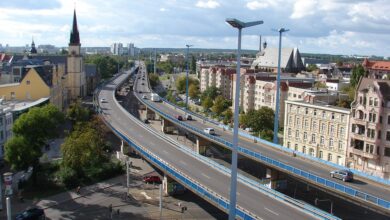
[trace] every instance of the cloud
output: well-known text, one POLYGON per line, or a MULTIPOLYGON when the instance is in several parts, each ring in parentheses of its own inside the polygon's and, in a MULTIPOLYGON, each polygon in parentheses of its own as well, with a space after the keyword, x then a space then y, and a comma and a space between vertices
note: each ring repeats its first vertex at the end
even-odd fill
POLYGON ((203 1, 201 0, 196 3, 196 7, 202 8, 206 8, 213 9, 219 7, 220 7, 220 3, 214 0, 203 1))
POLYGON ((160 8, 159 10, 162 12, 166 11, 168 9, 164 8, 160 8))
POLYGON ((264 0, 262 1, 250 1, 246 3, 246 7, 251 10, 266 9, 264 8, 272 7, 276 6, 278 4, 278 0, 264 0))
POLYGON ((59 1, 55 0, 42 0, 38 1, 34 0, 2 0, 4 1, 0 1, 0 8, 15 8, 34 9, 49 9, 58 8, 62 5, 61 4, 59 1))
POLYGON ((290 17, 293 19, 297 19, 305 17, 309 15, 311 15, 315 14, 316 11, 318 6, 318 2, 315 0, 297 0, 293 8, 293 12, 290 17))

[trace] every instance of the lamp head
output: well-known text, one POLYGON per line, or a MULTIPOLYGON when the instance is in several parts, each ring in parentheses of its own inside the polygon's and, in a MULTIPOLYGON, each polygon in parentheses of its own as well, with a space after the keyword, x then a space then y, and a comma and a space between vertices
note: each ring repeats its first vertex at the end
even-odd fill
POLYGON ((262 21, 245 22, 243 22, 237 19, 233 18, 228 18, 224 21, 230 25, 235 28, 241 29, 244 28, 253 26, 265 23, 262 21))

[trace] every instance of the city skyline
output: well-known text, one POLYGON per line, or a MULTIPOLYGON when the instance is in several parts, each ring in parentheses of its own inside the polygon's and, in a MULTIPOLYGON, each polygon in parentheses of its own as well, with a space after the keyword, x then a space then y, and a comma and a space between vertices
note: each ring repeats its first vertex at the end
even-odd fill
MULTIPOLYGON (((224 22, 226 17, 234 17, 244 21, 264 20, 264 24, 252 29, 244 30, 243 35, 243 48, 255 50, 259 48, 259 34, 268 43, 269 47, 276 47, 278 36, 272 29, 282 27, 292 29, 285 36, 283 40, 285 47, 298 47, 302 53, 321 53, 350 55, 355 54, 368 56, 373 55, 390 57, 390 42, 388 38, 390 31, 389 18, 384 14, 390 7, 385 0, 360 0, 352 2, 341 0, 296 0, 273 0, 255 1, 251 0, 229 1, 214 0, 184 1, 169 0, 128 2, 123 0, 106 1, 78 0, 76 5, 81 41, 82 46, 90 47, 97 46, 110 46, 113 42, 134 43, 137 47, 178 48, 184 48, 189 42, 199 48, 232 49, 236 48, 236 33, 224 22)), ((33 36, 36 45, 51 44, 61 47, 67 45, 71 27, 70 23, 75 5, 73 1, 60 0, 30 1, 15 0, 0 3, 0 24, 3 28, 0 38, 0 44, 14 46, 23 46, 30 43, 33 36)))

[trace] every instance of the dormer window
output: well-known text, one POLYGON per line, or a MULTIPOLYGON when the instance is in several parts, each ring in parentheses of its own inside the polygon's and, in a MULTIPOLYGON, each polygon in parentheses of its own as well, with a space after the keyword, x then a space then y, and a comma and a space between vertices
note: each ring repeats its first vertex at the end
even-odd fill
POLYGON ((30 80, 27 80, 26 83, 28 85, 30 85, 30 80))

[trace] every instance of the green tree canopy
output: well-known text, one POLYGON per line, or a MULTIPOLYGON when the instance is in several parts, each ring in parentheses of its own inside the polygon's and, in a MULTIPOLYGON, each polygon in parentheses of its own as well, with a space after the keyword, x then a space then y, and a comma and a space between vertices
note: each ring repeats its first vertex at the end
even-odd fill
POLYGON ((196 98, 198 97, 200 93, 199 89, 197 85, 192 84, 189 86, 189 90, 188 93, 189 91, 189 96, 192 98, 196 98))
POLYGON ((85 57, 85 63, 92 63, 96 65, 97 67, 98 73, 100 73, 102 78, 104 79, 112 77, 114 74, 118 72, 118 65, 119 63, 119 68, 122 68, 125 64, 123 60, 119 60, 119 58, 114 58, 111 56, 106 56, 98 54, 99 55, 90 55, 85 57))
MULTIPOLYGON (((184 93, 186 89, 186 76, 182 75, 184 76, 179 76, 176 80, 176 87, 179 92, 180 93, 184 93)), ((190 85, 194 85, 198 86, 199 85, 199 81, 196 79, 192 77, 189 77, 188 80, 189 87, 190 85)))
POLYGON ((232 122, 233 114, 232 110, 229 108, 224 112, 223 124, 224 123, 226 125, 231 123, 232 122))
POLYGON ((267 107, 261 107, 260 109, 256 110, 251 110, 246 113, 246 114, 241 116, 240 121, 245 127, 249 127, 253 129, 254 132, 259 132, 265 130, 273 130, 274 116, 274 112, 271 108, 267 107))
POLYGON ((212 101, 211 97, 206 97, 202 102, 202 104, 201 102, 203 109, 204 107, 204 111, 206 111, 210 109, 213 105, 213 101, 212 101))
POLYGON ((219 116, 225 109, 224 103, 225 99, 224 97, 220 95, 221 96, 217 96, 212 107, 212 111, 218 115, 219 116))
POLYGON ((83 171, 81 169, 95 165, 105 160, 104 150, 104 142, 100 133, 94 127, 96 126, 92 123, 83 123, 83 125, 78 126, 65 140, 61 147, 61 151, 63 156, 63 165, 76 171, 79 173, 83 171))
POLYGON ((319 69, 318 68, 315 64, 309 64, 306 68, 307 71, 312 72, 319 69))
POLYGON ((159 78, 158 74, 150 73, 149 75, 148 73, 150 83, 152 87, 154 87, 158 85, 159 83, 159 78))
POLYGON ((326 84, 322 82, 316 82, 314 86, 314 87, 319 88, 327 88, 326 84))
POLYGON ((11 164, 11 169, 16 170, 25 170, 30 166, 34 165, 38 160, 38 158, 42 155, 41 150, 41 148, 40 148, 35 145, 30 145, 28 141, 22 136, 18 135, 20 136, 14 136, 6 142, 5 147, 5 160, 11 164))
POLYGON ((201 100, 203 100, 207 97, 210 97, 213 101, 220 93, 220 92, 218 88, 214 86, 210 86, 212 87, 209 87, 203 92, 201 96, 201 100))
POLYGON ((90 118, 90 113, 89 109, 83 107, 80 100, 79 100, 76 102, 71 104, 68 109, 66 113, 66 117, 70 120, 71 120, 74 125, 77 122, 84 122, 89 120, 90 118))
POLYGON ((191 56, 191 60, 190 69, 192 74, 195 74, 196 72, 196 62, 195 55, 193 55, 191 56))
POLYGON ((350 78, 351 85, 352 87, 356 87, 359 82, 360 78, 365 76, 365 71, 362 65, 360 64, 356 66, 355 66, 352 71, 351 80, 350 78))
POLYGON ((172 74, 174 70, 174 66, 172 62, 171 61, 168 61, 164 62, 159 62, 157 63, 157 67, 158 69, 163 71, 166 74, 172 74))

